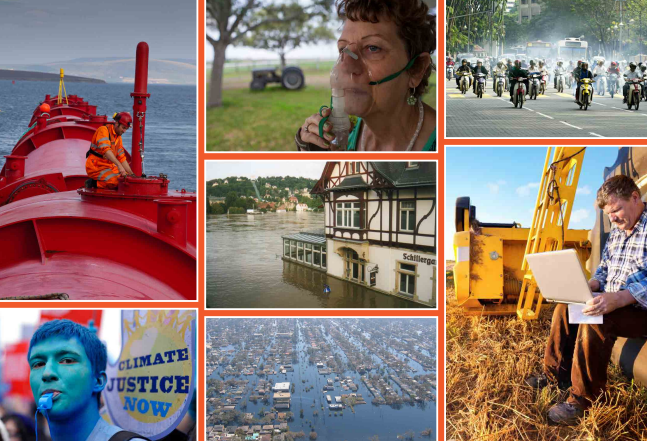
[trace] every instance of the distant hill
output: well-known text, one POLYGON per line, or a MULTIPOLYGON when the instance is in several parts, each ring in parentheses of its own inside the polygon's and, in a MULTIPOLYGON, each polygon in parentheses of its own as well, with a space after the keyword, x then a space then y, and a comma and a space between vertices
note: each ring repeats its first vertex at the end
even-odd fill
MULTIPOLYGON (((4 65, 0 63, 0 69, 10 69, 45 73, 58 74, 61 68, 65 69, 66 78, 74 76, 100 79, 110 83, 133 83, 135 72, 135 57, 116 58, 111 56, 110 58, 80 58, 66 61, 28 65, 4 65)), ((196 61, 189 59, 172 59, 168 60, 150 59, 148 72, 149 78, 149 84, 169 84, 192 85, 196 84, 196 61)))
MULTIPOLYGON (((54 74, 52 73, 35 72, 31 71, 15 70, 8 70, 0 69, 0 80, 38 81, 59 81, 60 77, 59 73, 54 74)), ((65 81, 68 82, 101 83, 106 83, 104 80, 74 76, 65 75, 65 81)))
MULTIPOLYGON (((316 185, 317 180, 298 177, 286 176, 288 177, 276 177, 258 178, 256 185, 262 197, 268 194, 275 198, 287 197, 291 194, 300 193, 305 189, 309 191, 316 185), (265 187, 267 183, 271 187, 265 187), (289 187, 289 191, 285 189, 289 187)), ((244 196, 256 197, 256 193, 251 181, 249 178, 232 176, 225 179, 217 179, 211 180, 206 182, 207 195, 213 197, 226 197, 231 191, 236 192, 239 197, 244 196)))

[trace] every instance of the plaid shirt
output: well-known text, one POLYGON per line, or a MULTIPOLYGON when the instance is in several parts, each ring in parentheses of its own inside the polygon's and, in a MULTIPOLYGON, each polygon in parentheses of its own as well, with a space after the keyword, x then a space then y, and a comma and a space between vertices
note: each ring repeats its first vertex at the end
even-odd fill
POLYGON ((645 208, 632 231, 627 233, 619 228, 612 228, 605 246, 600 263, 593 277, 600 282, 600 291, 607 292, 616 292, 626 289, 634 296, 641 308, 647 309, 647 210, 645 208))

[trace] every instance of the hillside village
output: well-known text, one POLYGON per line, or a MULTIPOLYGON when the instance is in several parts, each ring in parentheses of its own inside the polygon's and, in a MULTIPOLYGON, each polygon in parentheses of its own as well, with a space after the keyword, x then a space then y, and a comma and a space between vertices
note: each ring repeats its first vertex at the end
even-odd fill
POLYGON ((247 212, 276 212, 299 211, 316 211, 323 205, 320 198, 311 196, 310 191, 317 181, 313 179, 290 177, 272 177, 253 179, 234 176, 226 178, 207 181, 206 187, 208 199, 207 210, 208 214, 243 214, 247 212))

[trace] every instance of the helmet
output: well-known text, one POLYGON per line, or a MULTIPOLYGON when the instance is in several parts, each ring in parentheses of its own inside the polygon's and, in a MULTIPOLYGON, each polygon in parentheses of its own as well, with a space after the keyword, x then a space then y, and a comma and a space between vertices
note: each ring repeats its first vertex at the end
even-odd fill
POLYGON ((502 67, 503 66, 503 62, 501 61, 500 60, 497 64, 498 67, 502 67))
POLYGON ((514 65, 515 67, 520 68, 521 66, 521 62, 518 58, 516 61, 515 59, 514 65))
POLYGON ((617 62, 613 61, 611 63, 611 67, 615 67, 617 66, 617 62))
POLYGON ((637 66, 635 62, 630 62, 629 65, 630 69, 635 69, 637 66))
POLYGON ((465 65, 467 62, 467 58, 466 60, 465 58, 461 60, 461 64, 465 65))
POLYGON ((562 60, 558 60, 557 63, 557 65, 562 65, 563 63, 563 61, 562 60))
POLYGON ((529 63, 532 67, 535 63, 535 61, 534 60, 530 60, 529 63))
POLYGON ((132 118, 129 112, 120 112, 113 115, 113 119, 120 124, 122 124, 130 128, 130 127, 132 123, 132 118))
POLYGON ((588 69, 589 65, 587 61, 583 61, 582 63, 581 61, 581 67, 584 69, 588 69))
POLYGON ((483 62, 483 60, 481 59, 477 59, 477 64, 482 64, 483 62))

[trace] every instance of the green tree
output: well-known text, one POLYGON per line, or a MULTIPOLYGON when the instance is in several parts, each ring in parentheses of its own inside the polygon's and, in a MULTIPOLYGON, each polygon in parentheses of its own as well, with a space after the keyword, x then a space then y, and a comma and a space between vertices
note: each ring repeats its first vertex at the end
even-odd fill
POLYGON ((232 191, 227 194, 225 201, 225 206, 228 208, 234 206, 235 206, 235 204, 238 200, 238 195, 236 192, 232 191))
MULTIPOLYGON (((263 9, 267 10, 280 8, 280 3, 268 1, 262 3, 256 0, 206 0, 206 7, 207 16, 206 20, 207 28, 212 30, 213 34, 207 33, 206 38, 214 50, 214 59, 211 72, 207 107, 222 107, 222 83, 225 60, 225 53, 228 46, 236 43, 250 33, 263 26, 281 21, 288 22, 298 17, 290 16, 283 16, 279 17, 272 14, 263 19, 259 18, 257 12, 263 9)), ((332 0, 315 0, 302 10, 311 17, 322 16, 327 17, 331 11, 332 0)))
POLYGON ((296 2, 279 5, 275 7, 267 8, 256 11, 254 21, 266 23, 248 34, 245 38, 239 40, 238 44, 246 46, 269 50, 279 54, 282 70, 286 67, 285 55, 289 52, 304 44, 313 44, 323 41, 332 41, 335 37, 333 33, 326 25, 324 20, 320 17, 314 19, 296 2), (285 17, 294 17, 286 22, 285 17))

